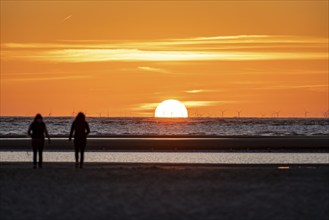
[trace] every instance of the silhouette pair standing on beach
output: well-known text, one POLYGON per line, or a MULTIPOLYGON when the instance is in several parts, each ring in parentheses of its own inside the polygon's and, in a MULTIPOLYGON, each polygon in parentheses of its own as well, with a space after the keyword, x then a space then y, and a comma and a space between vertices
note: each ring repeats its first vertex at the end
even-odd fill
MULTIPOLYGON (((42 114, 37 114, 29 127, 28 131, 28 135, 32 137, 33 159, 33 168, 37 168, 37 166, 42 169, 43 157, 42 157, 44 145, 46 135, 50 144, 50 137, 47 130, 46 126, 41 115, 42 114), (37 163, 37 155, 39 155, 39 160, 37 163)), ((87 140, 87 136, 90 132, 89 126, 85 119, 85 116, 81 111, 76 117, 72 124, 69 137, 69 142, 74 136, 75 159, 76 163, 76 167, 83 168, 84 157, 84 153, 86 146, 87 140), (79 152, 80 154, 80 162, 79 159, 79 152)))

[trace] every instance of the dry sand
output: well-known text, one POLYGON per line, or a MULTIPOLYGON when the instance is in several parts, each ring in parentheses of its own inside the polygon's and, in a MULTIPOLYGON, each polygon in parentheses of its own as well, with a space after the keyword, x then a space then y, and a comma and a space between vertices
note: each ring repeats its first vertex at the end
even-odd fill
POLYGON ((328 219, 329 213, 329 165, 301 166, 295 165, 287 169, 279 169, 274 165, 250 166, 207 166, 168 165, 104 164, 86 164, 84 169, 74 169, 74 164, 66 163, 45 163, 43 169, 31 169, 31 163, 2 163, 0 170, 1 207, 0 212, 2 220, 11 219, 80 219, 197 219, 201 220, 210 219, 328 219))

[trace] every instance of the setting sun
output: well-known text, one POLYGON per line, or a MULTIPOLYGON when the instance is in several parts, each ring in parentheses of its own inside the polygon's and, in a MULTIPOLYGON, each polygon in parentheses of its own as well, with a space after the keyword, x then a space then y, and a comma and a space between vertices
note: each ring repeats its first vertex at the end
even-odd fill
POLYGON ((188 116, 188 112, 184 104, 176 100, 171 100, 173 99, 169 100, 166 100, 159 104, 156 109, 155 112, 155 117, 166 118, 187 118, 188 116))

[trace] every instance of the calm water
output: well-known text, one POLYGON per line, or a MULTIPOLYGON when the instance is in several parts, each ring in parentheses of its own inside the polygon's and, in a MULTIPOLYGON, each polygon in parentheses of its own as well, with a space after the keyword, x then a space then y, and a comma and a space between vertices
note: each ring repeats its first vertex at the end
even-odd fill
MULTIPOLYGON (((329 135, 329 120, 324 118, 260 118, 199 118, 177 119, 134 118, 87 118, 91 128, 91 135, 97 136, 124 135, 226 135, 233 136, 237 135, 242 136, 276 136, 299 135, 305 136, 320 135, 329 135)), ((28 127, 34 118, 31 117, 0 117, 0 136, 5 136, 26 135, 28 127)), ((49 117, 45 119, 50 135, 59 136, 68 136, 73 117, 49 117)))
MULTIPOLYGON (((86 162, 96 162, 119 163, 178 163, 201 164, 329 164, 329 153, 250 153, 238 153, 218 152, 214 153, 200 152, 179 153, 175 152, 86 152, 85 159, 86 162)), ((1 151, 0 162, 32 162, 32 153, 29 151, 20 151, 16 152, 8 151, 1 151)), ((74 162, 74 152, 44 152, 44 162, 74 162)))

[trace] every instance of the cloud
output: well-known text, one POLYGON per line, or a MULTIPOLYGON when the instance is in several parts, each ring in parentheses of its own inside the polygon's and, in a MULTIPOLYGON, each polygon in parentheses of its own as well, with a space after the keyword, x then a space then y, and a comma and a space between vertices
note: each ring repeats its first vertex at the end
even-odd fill
POLYGON ((189 90, 184 92, 189 93, 195 94, 193 93, 200 93, 205 91, 201 89, 197 89, 195 90, 189 90))
POLYGON ((235 101, 182 101, 186 107, 200 107, 211 106, 215 106, 220 104, 231 103, 235 101))
POLYGON ((2 54, 2 59, 6 60, 10 59, 23 60, 38 61, 61 62, 75 63, 84 62, 108 62, 112 61, 131 62, 140 61, 144 62, 153 61, 173 61, 171 62, 180 61, 229 61, 278 60, 300 60, 327 59, 329 54, 316 52, 310 53, 290 53, 268 52, 211 52, 189 51, 147 51, 132 49, 133 50, 123 49, 66 49, 64 50, 36 51, 31 51, 27 53, 19 54, 15 51, 8 52, 4 51, 2 54))
POLYGON ((157 68, 145 66, 141 66, 137 68, 144 71, 154 72, 161 73, 170 73, 170 72, 164 69, 157 68))
POLYGON ((143 104, 140 104, 136 107, 132 109, 136 110, 155 110, 158 105, 160 104, 158 103, 141 103, 143 104))
POLYGON ((45 81, 62 80, 72 80, 79 79, 88 78, 91 76, 81 75, 77 75, 73 76, 67 76, 49 77, 44 77, 26 78, 11 78, 5 79, 3 80, 16 81, 22 82, 37 81, 45 81))
POLYGON ((275 86, 271 86, 255 88, 251 88, 249 89, 260 90, 278 90, 295 89, 328 89, 329 86, 326 84, 311 84, 309 85, 289 85, 275 86))
MULTIPOLYGON (((205 37, 174 39, 167 39, 155 41, 61 41, 53 43, 14 43, 16 42, 2 44, 2 48, 1 59, 7 59, 54 62, 109 62, 114 61, 129 62, 140 61, 144 62, 155 61, 236 61, 283 60, 301 60, 328 59, 328 39, 324 38, 297 36, 246 35, 238 35, 236 36, 223 36, 205 37)), ((142 66, 143 70, 157 72, 163 72, 163 70, 151 67, 142 66)))
MULTIPOLYGON (((207 49, 222 48, 242 48, 246 47, 257 48, 260 46, 264 47, 268 46, 269 48, 286 46, 297 47, 305 47, 309 48, 310 46, 318 48, 328 47, 328 39, 316 37, 296 36, 270 35, 237 35, 235 36, 223 36, 203 37, 189 38, 167 39, 159 40, 137 41, 100 40, 60 40, 53 43, 24 43, 12 42, 4 43, 2 47, 17 49, 130 49, 151 50, 158 49, 171 50, 179 48, 179 49, 190 50, 196 48, 202 49, 209 48, 207 49)), ((69 19, 70 15, 66 18, 69 19)))
POLYGON ((195 89, 193 90, 189 90, 185 91, 186 93, 195 94, 199 93, 212 92, 221 91, 219 90, 211 90, 199 89, 195 89))
MULTIPOLYGON (((214 106, 220 104, 236 102, 234 101, 180 101, 187 107, 197 107, 214 106)), ((133 109, 137 110, 155 110, 159 103, 143 103, 138 105, 133 109)))

